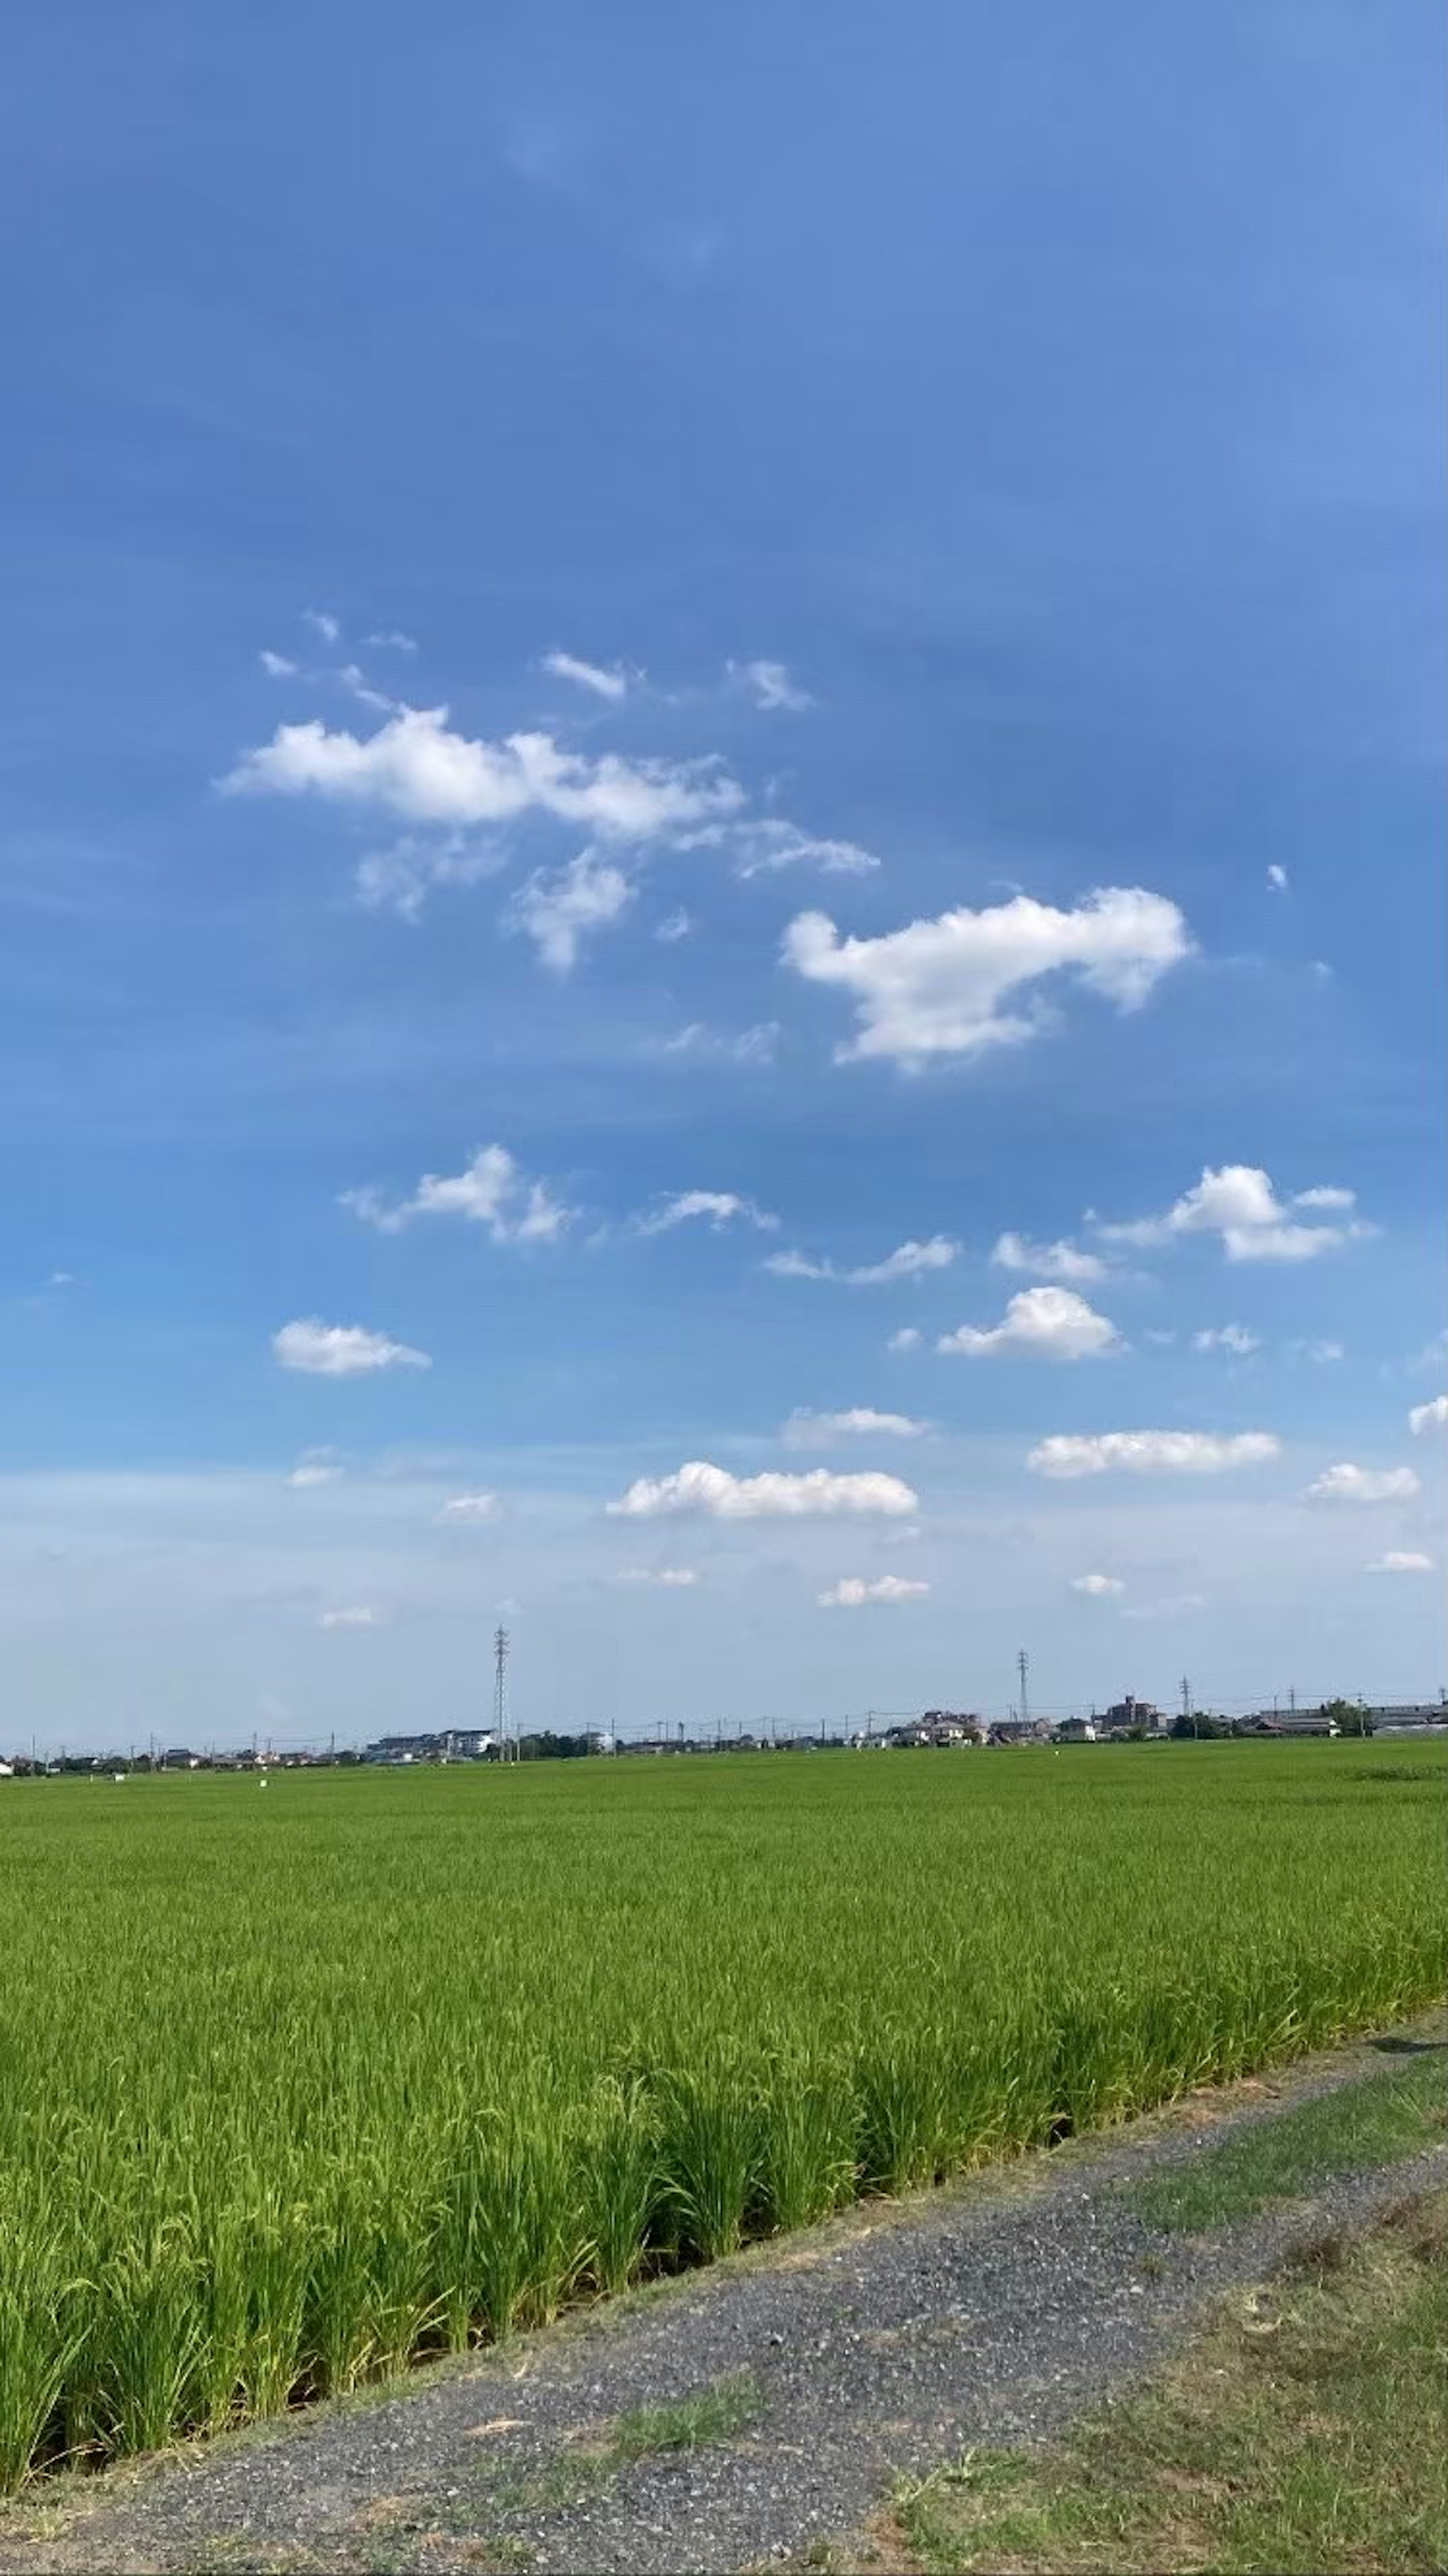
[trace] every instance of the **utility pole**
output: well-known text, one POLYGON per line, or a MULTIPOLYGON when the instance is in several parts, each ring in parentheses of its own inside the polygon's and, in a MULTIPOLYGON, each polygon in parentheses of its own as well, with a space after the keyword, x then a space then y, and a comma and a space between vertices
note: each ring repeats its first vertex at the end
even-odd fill
POLYGON ((1029 1721, 1028 1686, 1029 1655, 1023 1647, 1018 1652, 1016 1660, 1019 1682, 1019 1712, 1023 1731, 1029 1721))
POLYGON ((1184 1717, 1191 1722, 1194 1740, 1199 1738, 1199 1726, 1193 1703, 1189 1678, 1183 1676, 1181 1683, 1182 1708, 1184 1717))
POLYGON ((1289 1708, 1291 1713, 1296 1714, 1297 1703, 1295 1685, 1289 1688, 1289 1708))
POLYGON ((507 1664, 510 1646, 509 1634, 505 1627, 499 1625, 495 1632, 494 1644, 495 1654, 494 1729, 500 1762, 518 1758, 516 1753, 509 1750, 509 1712, 507 1682, 507 1664))

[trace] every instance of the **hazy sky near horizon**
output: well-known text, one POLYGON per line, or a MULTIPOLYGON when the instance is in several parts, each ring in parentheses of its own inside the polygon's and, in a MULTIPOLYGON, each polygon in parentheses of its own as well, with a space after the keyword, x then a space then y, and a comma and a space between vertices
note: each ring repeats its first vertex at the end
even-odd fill
POLYGON ((523 1724, 789 1719, 1008 1701, 1022 1644, 1042 1708, 1140 1693, 1236 1704, 1286 1692, 1436 1693, 1443 1670, 1442 1117, 1444 15, 1431 0, 1182 0, 773 9, 257 7, 223 14, 143 0, 123 12, 63 7, 15 29, 5 98, 4 758, 5 1400, 0 1519, 6 1741, 294 1740, 485 1716, 494 1621, 507 1618, 523 1724))

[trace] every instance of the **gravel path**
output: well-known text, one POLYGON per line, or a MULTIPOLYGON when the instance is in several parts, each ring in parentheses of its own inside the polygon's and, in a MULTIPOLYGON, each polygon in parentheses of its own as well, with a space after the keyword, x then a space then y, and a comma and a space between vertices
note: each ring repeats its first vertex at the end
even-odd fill
POLYGON ((1086 2141, 947 2192, 869 2210, 521 2341, 505 2354, 420 2375, 386 2392, 38 2498, 0 2520, 2 2576, 70 2576, 76 2570, 157 2571, 353 2571, 353 2576, 515 2568, 577 2576, 620 2569, 683 2576, 761 2566, 858 2523, 898 2471, 927 2469, 968 2443, 1034 2439, 1101 2397, 1180 2339, 1212 2292, 1262 2275, 1303 2232, 1347 2222, 1448 2169, 1448 2146, 1393 2169, 1342 2178, 1304 2204, 1201 2237, 1156 2234, 1136 2216, 1117 2184, 1370 2069, 1385 2074, 1402 2061, 1389 2045, 1339 2053, 1277 2081, 1197 2100, 1094 2147, 1086 2141), (609 2445, 609 2425, 640 2405, 670 2405, 728 2382, 754 2406, 746 2428, 691 2451, 653 2451, 623 2464, 609 2445))

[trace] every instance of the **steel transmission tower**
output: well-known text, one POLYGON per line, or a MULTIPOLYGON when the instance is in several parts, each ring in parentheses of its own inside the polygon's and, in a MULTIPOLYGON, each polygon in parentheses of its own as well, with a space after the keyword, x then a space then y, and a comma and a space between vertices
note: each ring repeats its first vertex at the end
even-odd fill
POLYGON ((507 1665, 510 1646, 509 1634, 505 1627, 498 1625, 494 1638, 495 1656, 494 1730, 499 1760, 506 1761, 519 1759, 516 1741, 511 1734, 507 1679, 507 1665))
POLYGON ((1019 1679, 1019 1711, 1023 1728, 1029 1721, 1028 1692, 1027 1680, 1029 1665, 1028 1652, 1024 1648, 1018 1651, 1016 1660, 1019 1679))

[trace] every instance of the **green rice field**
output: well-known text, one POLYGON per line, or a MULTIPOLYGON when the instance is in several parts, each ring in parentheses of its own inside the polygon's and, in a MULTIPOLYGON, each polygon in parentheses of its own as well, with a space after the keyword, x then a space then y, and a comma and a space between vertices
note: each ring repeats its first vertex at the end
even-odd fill
POLYGON ((1108 2121, 1408 2012, 1448 1989, 1444 1876, 1448 1743, 1340 1742, 567 1762, 507 1769, 215 1776, 0 1783, 0 2488, 62 2458, 95 2463, 351 2386, 423 2352, 463 2349, 657 2270, 719 2256, 746 2238, 810 2221, 861 2194, 893 2192, 1108 2121))

